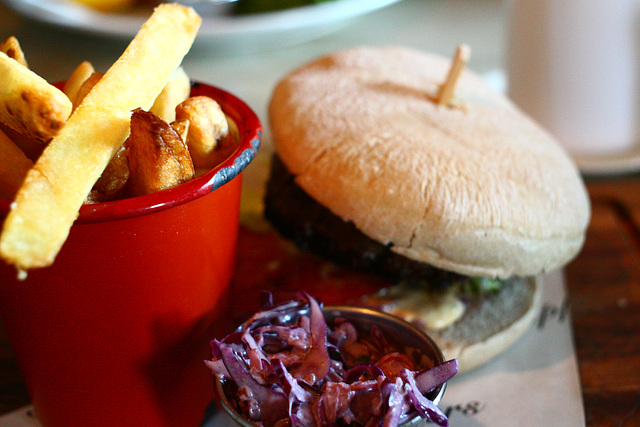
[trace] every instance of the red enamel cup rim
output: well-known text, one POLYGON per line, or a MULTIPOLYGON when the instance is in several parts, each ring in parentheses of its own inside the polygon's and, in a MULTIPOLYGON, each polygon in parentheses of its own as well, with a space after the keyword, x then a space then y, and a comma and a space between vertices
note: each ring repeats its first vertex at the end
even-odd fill
MULTIPOLYGON (((238 128, 238 145, 228 158, 204 174, 196 178, 172 188, 146 195, 108 202, 82 205, 76 223, 90 223, 111 221, 144 215, 174 207, 203 196, 215 190, 239 175, 256 156, 261 142, 262 130, 261 122, 253 110, 243 101, 234 95, 220 88, 199 82, 192 82, 191 96, 205 95, 212 98, 218 102, 225 114, 235 122, 238 128)), ((4 218, 9 211, 11 201, 0 200, 0 217, 4 218)))

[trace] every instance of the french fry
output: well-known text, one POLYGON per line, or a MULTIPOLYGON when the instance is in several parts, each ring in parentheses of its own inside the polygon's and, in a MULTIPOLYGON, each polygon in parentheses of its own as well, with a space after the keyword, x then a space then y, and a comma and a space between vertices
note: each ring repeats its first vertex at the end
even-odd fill
POLYGON ((64 93, 33 72, 5 54, 0 51, 0 121, 15 130, 40 141, 45 142, 57 134, 66 122, 71 112, 72 104, 64 93))
POLYGON ((194 168, 187 146, 173 127, 154 114, 140 109, 133 112, 131 120, 131 132, 126 142, 129 153, 129 160, 130 176, 128 184, 128 195, 133 196, 138 196, 163 190, 190 180, 194 177, 194 168))
POLYGON ((190 79, 182 67, 180 67, 173 72, 169 80, 149 111, 155 114, 168 123, 174 122, 176 113, 175 110, 177 105, 187 99, 189 96, 191 88, 190 79))
POLYGON ((22 65, 29 68, 26 58, 17 38, 13 36, 11 36, 0 44, 0 51, 4 53, 9 57, 15 60, 22 65))
POLYGON ((73 109, 75 110, 82 102, 86 96, 100 80, 104 74, 99 72, 93 72, 80 86, 77 93, 76 92, 76 97, 73 103, 73 109))
POLYGON ((215 161, 212 154, 216 147, 218 139, 228 134, 229 129, 226 117, 217 102, 210 98, 205 96, 195 96, 188 99, 179 104, 176 108, 176 120, 189 120, 189 125, 187 143, 195 168, 207 168, 212 167, 215 161))
POLYGON ((178 67, 194 40, 202 20, 193 9, 176 4, 163 4, 157 7, 151 17, 146 21, 125 51, 84 99, 57 136, 51 141, 25 179, 5 220, 0 240, 0 255, 9 263, 21 270, 48 266, 53 262, 64 242, 83 202, 113 156, 121 146, 128 134, 131 111, 139 107, 149 109, 166 83, 172 71, 178 67))
POLYGON ((83 61, 74 71, 64 85, 63 90, 74 106, 77 106, 78 102, 76 102, 78 93, 82 85, 95 71, 93 65, 88 61, 83 61))
POLYGON ((27 173, 32 166, 32 161, 28 159, 19 147, 15 145, 11 139, 6 134, 0 130, 0 200, 12 200, 20 187, 27 173))

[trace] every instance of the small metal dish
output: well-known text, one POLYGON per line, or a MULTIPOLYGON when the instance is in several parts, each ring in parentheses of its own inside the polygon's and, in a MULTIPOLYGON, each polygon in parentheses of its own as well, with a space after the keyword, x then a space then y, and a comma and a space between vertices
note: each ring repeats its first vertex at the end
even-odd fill
MULTIPOLYGON (((415 361, 420 369, 426 369, 431 366, 426 364, 431 363, 435 366, 445 362, 443 354, 439 347, 428 335, 411 324, 395 316, 379 311, 366 308, 349 306, 327 306, 322 310, 329 327, 333 327, 334 320, 341 317, 352 323, 357 329, 359 334, 368 335, 374 325, 380 329, 385 337, 392 343, 399 347, 404 349, 407 355, 414 355, 421 354, 431 361, 415 361)), ((236 411, 231 401, 227 398, 222 380, 215 380, 216 392, 223 409, 239 426, 248 427, 256 426, 236 411)), ((446 388, 446 382, 425 396, 437 405, 441 400, 446 388)), ((425 421, 418 414, 414 413, 401 422, 401 426, 411 426, 420 424, 425 421)))

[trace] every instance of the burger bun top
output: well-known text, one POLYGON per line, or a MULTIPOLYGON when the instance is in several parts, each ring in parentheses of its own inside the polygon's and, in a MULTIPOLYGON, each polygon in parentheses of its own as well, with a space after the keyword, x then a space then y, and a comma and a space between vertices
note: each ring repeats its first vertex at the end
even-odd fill
POLYGON ((450 67, 450 59, 401 47, 360 47, 334 53, 307 64, 289 74, 275 87, 269 108, 270 124, 277 153, 300 187, 313 198, 344 220, 353 222, 360 231, 407 257, 465 275, 496 277, 529 276, 561 267, 575 256, 582 247, 590 215, 589 200, 578 170, 561 146, 544 130, 512 104, 506 97, 493 91, 482 78, 465 69, 457 84, 453 104, 440 105, 434 101, 450 67))

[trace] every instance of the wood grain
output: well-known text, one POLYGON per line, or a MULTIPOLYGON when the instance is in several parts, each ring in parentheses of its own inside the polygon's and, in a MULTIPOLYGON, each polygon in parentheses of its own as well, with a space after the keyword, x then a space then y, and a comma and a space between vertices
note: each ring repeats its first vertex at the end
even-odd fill
POLYGON ((624 426, 640 425, 640 181, 636 176, 620 179, 589 182, 588 186, 592 201, 593 215, 584 248, 578 257, 565 270, 584 400, 587 426, 624 426))

